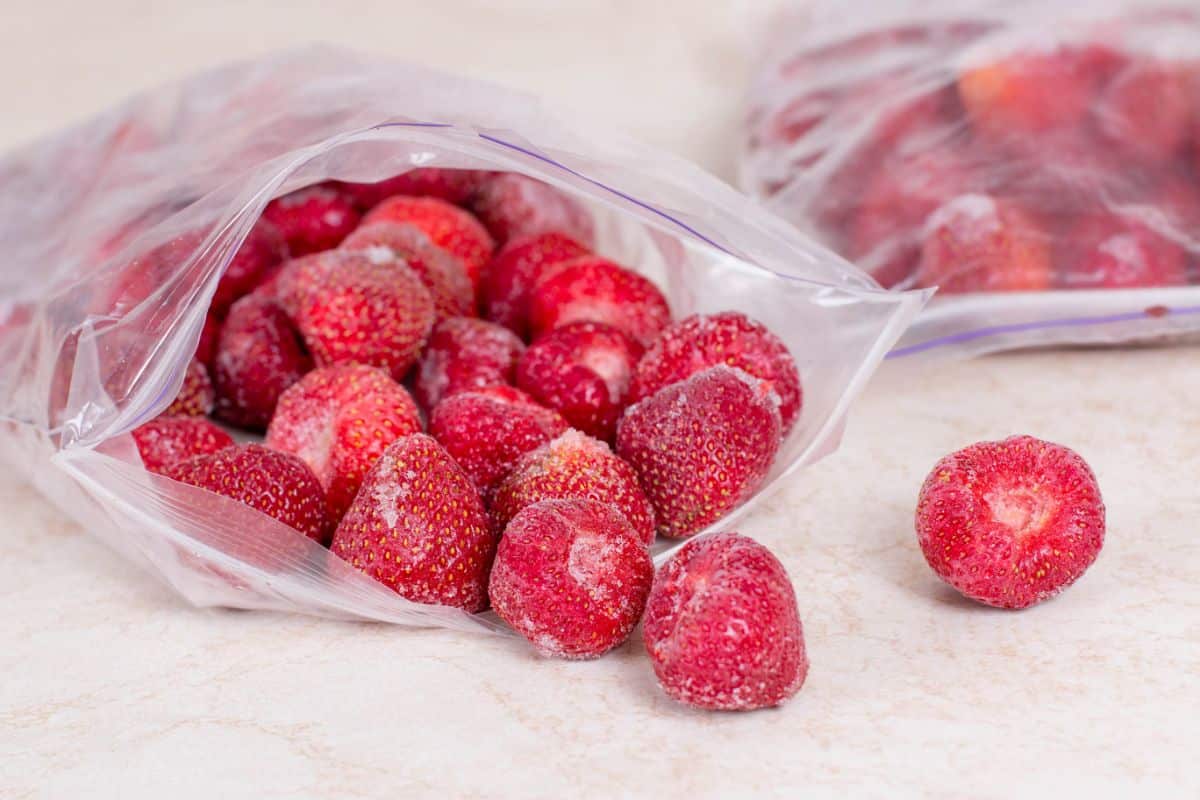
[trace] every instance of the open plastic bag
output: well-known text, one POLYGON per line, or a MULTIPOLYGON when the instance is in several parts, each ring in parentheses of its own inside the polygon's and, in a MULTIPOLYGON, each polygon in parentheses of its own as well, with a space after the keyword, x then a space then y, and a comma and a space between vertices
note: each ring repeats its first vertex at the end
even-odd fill
POLYGON ((773 21, 763 64, 752 87, 741 167, 741 183, 773 210, 863 267, 887 287, 940 287, 937 295, 892 355, 972 355, 1000 349, 1061 344, 1107 344, 1185 334, 1200 325, 1200 204, 1200 13, 1193 7, 1151 8, 1135 3, 923 2, 884 1, 847 14, 844 3, 803 4, 773 21))
POLYGON ((271 197, 321 180, 376 181, 422 165, 525 172, 577 197, 593 217, 597 251, 647 273, 663 288, 677 317, 699 311, 743 309, 781 335, 795 355, 804 381, 804 409, 764 489, 835 448, 847 405, 926 300, 926 294, 884 292, 870 278, 691 165, 627 142, 578 137, 530 97, 426 70, 318 47, 220 69, 133 99, 112 112, 12 154, 0 162, 0 240, 6 257, 0 269, 0 453, 85 527, 149 569, 194 604, 287 610, 322 615, 483 630, 495 625, 485 617, 406 601, 291 529, 243 504, 145 472, 128 431, 158 414, 176 394, 222 271, 271 197), (147 282, 138 257, 172 247, 178 260, 169 274, 147 282))

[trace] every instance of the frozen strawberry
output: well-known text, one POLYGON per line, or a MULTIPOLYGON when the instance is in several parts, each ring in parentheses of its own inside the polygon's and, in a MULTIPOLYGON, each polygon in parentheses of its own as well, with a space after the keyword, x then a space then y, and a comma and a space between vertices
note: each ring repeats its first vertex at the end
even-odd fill
POLYGON ((555 231, 530 237, 510 240, 497 252, 484 273, 482 295, 485 316, 490 320, 507 327, 523 337, 527 335, 529 294, 536 283, 558 266, 588 253, 587 249, 569 236, 555 231))
POLYGON ((612 453, 608 445, 575 430, 569 430, 546 444, 521 456, 497 486, 489 508, 495 530, 502 530, 521 509, 544 500, 555 499, 594 500, 610 506, 620 512, 648 546, 656 536, 653 510, 638 482, 632 467, 612 453))
POLYGON ((493 487, 509 470, 519 456, 542 445, 566 430, 568 426, 558 413, 537 404, 534 400, 515 388, 503 386, 494 386, 452 395, 442 400, 431 412, 428 430, 463 468, 486 499, 493 487))
POLYGON ((167 474, 173 466, 194 456, 218 451, 233 444, 232 438, 224 431, 205 419, 192 416, 169 416, 163 415, 134 429, 132 435, 144 465, 151 472, 167 474))
POLYGON ((276 291, 284 308, 295 323, 318 367, 341 363, 360 363, 383 368, 399 381, 415 362, 431 330, 434 315, 433 298, 413 271, 398 261, 376 263, 361 252, 335 250, 290 261, 279 277, 276 291))
POLYGON ((634 468, 643 489, 653 505, 660 534, 671 537, 684 537, 697 533, 740 505, 762 484, 779 448, 781 429, 778 396, 765 384, 739 369, 722 365, 711 368, 665 388, 628 409, 619 424, 615 451, 634 468))
POLYGON ((386 448, 367 475, 356 498, 338 526, 330 549, 334 554, 412 602, 457 607, 473 613, 483 609, 487 602, 487 582, 497 542, 490 531, 483 505, 470 479, 438 443, 428 436, 417 433, 396 440, 386 448))
POLYGON ((585 256, 565 264, 548 276, 544 276, 533 288, 529 302, 529 323, 531 335, 536 338, 546 331, 573 322, 585 321, 606 323, 623 331, 645 347, 649 345, 670 321, 670 311, 666 299, 650 280, 609 260, 594 256, 585 256))
POLYGON ((361 226, 342 243, 340 249, 362 251, 376 263, 398 258, 413 271, 431 294, 437 318, 474 314, 475 307, 474 288, 460 260, 434 244, 421 230, 411 225, 387 222, 378 222, 361 226))
POLYGON ((286 390, 280 397, 266 434, 265 444, 274 449, 296 455, 312 469, 325 490, 330 520, 339 520, 353 500, 365 475, 386 447, 396 439, 422 430, 419 413, 413 400, 406 390, 379 368, 355 364, 343 364, 314 369, 286 390))
POLYGON ((275 226, 282 235, 292 256, 297 257, 336 247, 359 223, 360 215, 351 200, 329 185, 318 185, 295 191, 271 201, 264 210, 263 217, 275 226))
POLYGON ((235 302, 222 327, 214 363, 213 381, 216 392, 214 415, 229 423, 252 430, 263 430, 271 418, 280 394, 312 368, 312 362, 288 316, 273 300, 253 294, 235 302))
POLYGON ((281 232, 272 224, 264 219, 260 219, 250 232, 242 245, 232 258, 219 282, 210 307, 210 313, 223 317, 234 302, 254 290, 288 255, 288 248, 281 232))
POLYGON ((443 320, 435 326, 418 366, 413 386, 415 396, 423 408, 430 411, 445 397, 458 393, 495 385, 508 385, 514 382, 517 361, 526 346, 508 329, 479 319, 464 317, 452 317, 443 320))
POLYGON ((619 511, 594 500, 547 500, 523 508, 508 525, 498 547, 489 585, 489 596, 495 612, 534 646, 541 655, 571 659, 596 658, 623 643, 640 620, 655 572, 647 547, 619 511))
POLYGON ((211 376, 220 332, 221 322, 211 312, 206 315, 195 352, 194 358, 207 367, 211 376))
POLYGON ((802 403, 802 392, 797 366, 785 344, 764 326, 741 313, 732 311, 709 315, 694 315, 667 328, 637 364, 629 399, 633 403, 650 396, 662 388, 710 367, 722 364, 738 368, 766 383, 779 397, 784 436, 789 431, 799 415, 802 403))
POLYGON ((977 443, 945 457, 935 465, 921 488, 916 514, 916 532, 926 560, 938 576, 969 598, 994 606, 1013 609, 1025 608, 1056 595, 1079 578, 1099 555, 1105 532, 1105 509, 1095 476, 1085 461, 1069 448, 1027 436, 1015 436, 1001 441, 977 443))
POLYGON ((309 468, 295 456, 278 452, 258 444, 230 445, 216 452, 196 456, 169 469, 169 476, 181 482, 231 498, 266 514, 320 543, 327 542, 329 529, 325 509, 325 499, 320 484, 309 468))
POLYGON ((643 631, 644 641, 659 682, 670 698, 704 709, 741 711, 777 706, 794 696, 803 684, 809 669, 800 617, 792 584, 782 564, 767 548, 738 533, 726 532, 698 538, 687 543, 661 568, 655 578, 647 604, 643 631))
POLYGON ((1059 283, 1070 288, 1132 288, 1183 285, 1187 283, 1188 253, 1180 246, 1138 221, 1113 214, 1081 216, 1070 232, 1059 240, 1059 262, 1064 272, 1059 283))
POLYGON ((423 231, 435 245, 446 250, 461 260, 473 286, 478 291, 483 270, 496 245, 484 226, 469 212, 434 197, 419 197, 397 196, 385 200, 368 213, 364 221, 368 223, 387 222, 410 224, 423 231))
POLYGON ((573 322, 549 331, 536 340, 521 357, 517 367, 517 385, 540 403, 559 412, 571 426, 599 439, 611 442, 615 434, 617 420, 624 408, 634 369, 643 351, 642 346, 618 329, 602 323, 588 322, 573 322))
POLYGON ((181 388, 173 401, 162 414, 167 415, 204 416, 212 412, 215 401, 215 391, 207 368, 198 359, 192 358, 186 368, 181 388))
POLYGON ((1095 111, 1100 129, 1109 141, 1116 143, 1124 152, 1164 163, 1178 154, 1190 134, 1193 116, 1197 110, 1194 97, 1197 91, 1183 70, 1177 66, 1151 61, 1140 61, 1132 64, 1122 71, 1105 90, 1095 111))
POLYGON ((484 181, 471 201, 471 208, 498 243, 503 244, 511 240, 554 232, 567 235, 580 242, 591 244, 593 237, 593 227, 591 217, 583 205, 567 194, 541 181, 519 173, 495 174, 484 181))
POLYGON ((1039 136, 1070 130, 1081 126, 1104 84, 1121 67, 1121 57, 1108 47, 1096 45, 1064 45, 1043 51, 1025 50, 967 68, 958 79, 959 94, 976 130, 989 138, 1017 146, 1036 146, 1039 136))
POLYGON ((921 260, 917 276, 917 285, 927 287, 937 286, 942 293, 1020 291, 1048 289, 1052 280, 1052 257, 1049 236, 1021 207, 1010 201, 984 194, 967 194, 950 201, 929 217, 925 229, 921 260))
POLYGON ((412 169, 402 174, 374 183, 340 183, 339 189, 354 200, 358 207, 368 209, 393 196, 400 195, 434 197, 456 205, 462 205, 472 197, 480 184, 486 177, 486 173, 475 170, 427 167, 412 169))

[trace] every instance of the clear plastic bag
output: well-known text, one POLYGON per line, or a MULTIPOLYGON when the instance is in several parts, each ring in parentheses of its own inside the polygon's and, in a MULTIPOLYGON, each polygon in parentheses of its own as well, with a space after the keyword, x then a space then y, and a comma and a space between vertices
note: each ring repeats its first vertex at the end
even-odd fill
POLYGON ((177 392, 221 272, 271 197, 321 180, 376 181, 419 166, 507 169, 534 176, 580 199, 595 224, 596 250, 646 273, 662 286, 676 315, 733 308, 746 311, 779 333, 796 355, 805 385, 803 416, 785 443, 766 487, 834 449, 850 400, 925 302, 926 293, 888 293, 847 262, 814 244, 733 190, 685 162, 615 138, 581 138, 531 98, 481 83, 319 47, 223 68, 133 99, 110 113, 9 155, 0 164, 0 240, 7 258, 0 268, 0 454, 88 529, 155 573, 193 604, 259 608, 473 630, 495 629, 489 617, 407 602, 290 528, 240 503, 146 472, 127 432, 158 414, 177 392), (147 282, 138 258, 165 249, 175 257, 170 273, 147 282))
POLYGON ((752 86, 740 169, 742 186, 779 214, 863 267, 887 287, 939 287, 939 292, 890 357, 932 354, 974 355, 994 350, 1063 344, 1106 344, 1181 336, 1200 327, 1200 190, 1200 14, 1194 7, 1154 8, 1119 0, 1081 5, 991 1, 922 3, 886 0, 850 16, 841 3, 818 2, 789 10, 771 24, 764 59, 752 86))

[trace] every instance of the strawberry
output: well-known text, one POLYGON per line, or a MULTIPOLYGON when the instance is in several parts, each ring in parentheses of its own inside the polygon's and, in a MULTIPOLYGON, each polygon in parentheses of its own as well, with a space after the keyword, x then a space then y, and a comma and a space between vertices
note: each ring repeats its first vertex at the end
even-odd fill
POLYGON ((214 362, 220 331, 221 321, 209 311, 205 318, 194 355, 194 358, 204 365, 211 375, 213 370, 214 362))
POLYGON ((193 358, 188 363, 181 388, 172 403, 164 410, 163 414, 169 416, 181 415, 186 416, 204 416, 212 412, 215 401, 215 392, 208 370, 199 360, 193 358))
POLYGON ((254 430, 265 428, 273 413, 280 394, 312 368, 312 362, 289 318, 275 302, 256 293, 237 301, 223 324, 214 361, 213 381, 216 393, 214 416, 234 425, 254 430))
POLYGON ((353 200, 359 208, 370 209, 392 196, 401 195, 434 197, 456 205, 464 204, 471 198, 487 174, 481 171, 464 169, 425 167, 412 169, 399 175, 373 183, 340 183, 339 189, 353 200))
POLYGON ((524 344, 508 329, 482 320, 465 317, 450 317, 436 324, 418 367, 413 387, 415 396, 423 408, 431 411, 445 396, 493 385, 506 385, 514 382, 517 361, 524 349, 524 344))
POLYGON ((1183 285, 1187 283, 1187 252, 1175 242, 1161 235, 1140 221, 1111 214, 1080 215, 1068 235, 1058 238, 1059 262, 1064 271, 1059 283, 1072 288, 1129 288, 1183 285))
POLYGON ((490 507, 494 528, 501 531, 521 509, 543 500, 554 499, 594 500, 605 504, 620 512, 648 546, 656 535, 653 509, 641 488, 632 467, 612 453, 608 445, 575 430, 568 430, 550 442, 520 456, 495 490, 490 507))
POLYGON ((643 638, 660 686, 675 700, 703 709, 740 711, 779 706, 801 689, 809 669, 800 617, 792 584, 782 564, 767 548, 740 534, 728 532, 699 537, 687 543, 657 572, 646 607, 643 638))
POLYGON ((666 299, 650 280, 611 261, 595 256, 585 256, 567 263, 539 281, 532 290, 529 303, 529 327, 534 338, 551 329, 576 321, 603 322, 621 330, 645 347, 649 345, 670 321, 670 311, 666 299))
POLYGON ((409 393, 380 369, 356 364, 342 364, 314 369, 291 386, 280 397, 264 441, 268 447, 297 456, 311 468, 325 490, 330 520, 339 520, 353 500, 365 475, 386 447, 395 439, 422 430, 419 413, 409 393))
POLYGON ((232 438, 224 431, 206 419, 193 416, 170 416, 162 415, 134 429, 132 435, 144 465, 148 471, 167 475, 171 468, 178 463, 197 455, 215 452, 233 444, 232 438))
POLYGON ((944 457, 934 467, 921 488, 916 511, 916 531, 923 554, 936 575, 966 596, 988 605, 1012 609, 1026 608, 1054 596, 1081 577, 1099 554, 1105 535, 1105 509, 1095 476, 1085 461, 1069 448, 1027 436, 1015 436, 1001 441, 977 443, 944 457))
POLYGON ((324 496, 319 482, 306 465, 296 457, 255 444, 235 445, 214 452, 195 456, 172 467, 167 474, 175 480, 231 498, 266 514, 321 544, 329 538, 324 496))
POLYGON ((503 244, 511 240, 555 232, 567 235, 581 242, 590 243, 593 238, 593 224, 587 209, 572 197, 541 181, 519 173, 498 173, 484 180, 471 201, 471 209, 499 243, 503 244))
POLYGON ((342 243, 339 249, 364 251, 375 262, 398 259, 412 270, 431 294, 437 318, 474 314, 475 306, 474 289, 460 260, 441 248, 434 245, 421 230, 411 225, 387 222, 379 222, 361 226, 342 243))
POLYGON ((536 340, 521 357, 516 370, 517 385, 540 403, 559 412, 571 426, 599 439, 611 442, 615 433, 617 420, 624 408, 633 371, 643 351, 642 346, 618 329, 602 323, 574 322, 551 330, 536 340))
POLYGON ((385 450, 368 473, 355 500, 337 527, 331 547, 334 554, 412 602, 450 606, 476 613, 486 607, 488 577, 497 544, 488 526, 483 504, 469 478, 440 445, 429 436, 417 433, 394 440, 385 450))
POLYGON ((288 257, 288 248, 281 232, 272 224, 261 218, 252 229, 243 243, 230 261, 218 284, 210 308, 210 313, 223 318, 233 302, 254 290, 271 272, 278 265, 288 257))
POLYGON ((1034 291, 1049 288, 1052 281, 1052 260, 1048 236, 1026 211, 1011 201, 984 194, 966 194, 952 200, 937 210, 927 221, 916 285, 927 287, 937 286, 942 293, 1018 291, 1034 291))
POLYGON ((670 537, 685 537, 697 533, 740 505, 762 484, 779 447, 781 426, 778 397, 767 385, 739 369, 722 365, 713 367, 667 387, 626 410, 617 431, 616 453, 633 466, 643 489, 653 505, 660 533, 670 537))
POLYGON ((784 436, 789 432, 799 415, 802 404, 802 391, 797 366, 786 345, 763 325, 738 312, 731 311, 708 315, 693 315, 667 328, 637 364, 630 393, 630 403, 650 396, 665 386, 683 380, 700 371, 721 364, 738 368, 764 382, 779 397, 784 436))
POLYGON ((480 222, 469 212, 434 197, 419 197, 397 196, 385 200, 368 213, 364 221, 368 224, 385 221, 412 225, 424 232, 436 246, 443 248, 461 260, 474 288, 478 291, 482 272, 494 249, 494 241, 480 222))
POLYGON ((297 190, 271 201, 264 210, 263 217, 277 228, 282 235, 292 256, 298 257, 335 247, 359 224, 360 215, 351 200, 327 183, 297 190))
POLYGON ((1200 109, 1195 99, 1196 88, 1183 69, 1175 65, 1147 60, 1133 63, 1121 72, 1105 90, 1095 111, 1100 129, 1107 139, 1129 154, 1156 163, 1165 163, 1179 153, 1190 135, 1193 117, 1200 109))
POLYGON ((278 279, 277 292, 283 306, 295 323, 318 366, 351 362, 383 367, 399 381, 416 360, 430 332, 434 311, 431 295, 411 269, 397 261, 376 263, 360 252, 334 250, 291 261, 278 279))
POLYGON ((520 455, 536 448, 565 431, 568 426, 558 413, 540 406, 531 398, 512 387, 494 386, 452 395, 442 400, 431 412, 428 430, 461 466, 486 499, 494 486, 508 471, 520 455))
POLYGON ((593 659, 625 642, 642 615, 655 570, 647 548, 623 516, 609 505, 591 500, 547 500, 523 508, 508 525, 498 547, 489 583, 489 596, 495 612, 533 645, 541 655, 571 659, 593 659))
POLYGON ((550 232, 529 237, 511 239, 499 250, 488 265, 483 277, 482 298, 486 318, 511 329, 520 336, 527 336, 528 299, 531 289, 540 278, 549 274, 557 266, 588 253, 587 249, 569 236, 558 232, 550 232))

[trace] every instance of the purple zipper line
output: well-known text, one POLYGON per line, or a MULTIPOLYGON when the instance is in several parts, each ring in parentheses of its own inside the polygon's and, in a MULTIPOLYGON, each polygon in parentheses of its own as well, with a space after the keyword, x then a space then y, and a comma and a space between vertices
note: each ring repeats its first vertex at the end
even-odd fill
POLYGON ((1200 306, 1193 306, 1170 308, 1159 306, 1152 312, 1145 310, 1103 316, 1071 317, 988 327, 971 330, 932 339, 924 342, 893 350, 885 356, 885 360, 904 357, 948 345, 956 344, 997 335, 1056 328, 1084 327, 1088 326, 1112 324, 1168 316, 1180 316, 1200 314, 1200 306))

